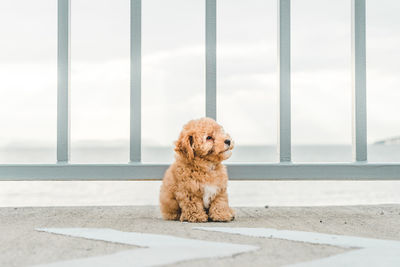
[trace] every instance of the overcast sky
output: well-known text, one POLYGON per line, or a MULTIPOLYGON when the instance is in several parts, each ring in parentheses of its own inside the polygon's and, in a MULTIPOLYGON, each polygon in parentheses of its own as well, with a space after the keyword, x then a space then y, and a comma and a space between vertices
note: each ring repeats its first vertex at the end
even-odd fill
MULTIPOLYGON (((351 144, 350 0, 292 0, 292 144, 351 144)), ((142 45, 143 52, 142 89, 142 136, 144 145, 172 145, 185 121, 203 116, 205 107, 204 0, 143 0, 142 45)), ((277 135, 277 0, 218 0, 217 32, 218 36, 218 78, 218 119, 232 135, 238 145, 276 144, 277 135)), ((56 145, 56 95, 57 9, 55 0, 15 0, 0 2, 0 146, 21 143, 56 145)), ((90 140, 108 142, 129 139, 129 0, 72 0, 72 100, 72 144, 90 140)), ((379 139, 400 135, 400 87, 399 68, 400 56, 400 0, 367 0, 368 139, 371 143, 379 139)))

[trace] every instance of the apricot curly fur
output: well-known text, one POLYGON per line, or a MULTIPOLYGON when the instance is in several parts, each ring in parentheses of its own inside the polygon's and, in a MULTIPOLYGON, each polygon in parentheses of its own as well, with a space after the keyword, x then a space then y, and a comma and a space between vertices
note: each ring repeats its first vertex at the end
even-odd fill
POLYGON ((228 177, 226 168, 221 162, 229 158, 231 154, 234 144, 229 135, 225 133, 222 127, 210 118, 202 118, 195 120, 189 121, 183 128, 178 139, 175 143, 175 162, 169 167, 164 176, 162 185, 160 191, 160 206, 162 217, 166 220, 176 220, 192 222, 206 222, 210 220, 224 222, 234 220, 234 211, 230 208, 228 203, 227 186, 228 177))

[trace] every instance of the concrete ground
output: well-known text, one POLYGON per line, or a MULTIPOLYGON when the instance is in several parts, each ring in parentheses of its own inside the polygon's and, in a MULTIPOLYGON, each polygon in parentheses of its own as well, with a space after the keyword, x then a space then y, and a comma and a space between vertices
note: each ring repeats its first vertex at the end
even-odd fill
MULTIPOLYGON (((229 257, 214 259, 204 259, 190 261, 190 266, 279 266, 308 261, 342 253, 352 249, 326 245, 321 245, 278 239, 262 238, 215 232, 210 232, 191 229, 196 226, 235 227, 258 227, 315 232, 383 239, 400 240, 400 205, 380 205, 376 206, 307 207, 293 207, 235 208, 237 213, 235 221, 228 223, 214 223, 196 224, 166 221, 161 219, 158 207, 154 206, 104 207, 68 207, 0 208, 0 266, 26 266, 111 254, 116 252, 136 248, 133 246, 59 235, 36 231, 35 228, 110 228, 127 232, 137 232, 157 234, 164 234, 188 238, 259 246, 258 250, 229 257)), ((174 264, 173 266, 189 266, 189 261, 174 264)))

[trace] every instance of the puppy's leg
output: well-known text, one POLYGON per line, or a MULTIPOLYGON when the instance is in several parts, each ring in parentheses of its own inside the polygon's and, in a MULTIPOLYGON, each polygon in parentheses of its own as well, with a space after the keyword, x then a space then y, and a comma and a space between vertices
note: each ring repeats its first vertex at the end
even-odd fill
POLYGON ((202 198, 196 196, 185 194, 180 195, 181 197, 177 194, 178 199, 181 210, 181 212, 180 221, 197 222, 207 222, 208 220, 208 216, 205 211, 203 206, 203 202, 202 198))
POLYGON ((209 216, 212 221, 218 221, 223 222, 232 221, 234 218, 234 213, 233 209, 230 208, 228 204, 228 197, 226 191, 224 191, 217 195, 213 201, 211 202, 209 210, 209 216))
POLYGON ((163 185, 161 188, 160 193, 160 210, 161 208, 162 217, 166 220, 178 220, 180 217, 181 213, 180 208, 177 201, 173 195, 173 194, 167 187, 163 185))

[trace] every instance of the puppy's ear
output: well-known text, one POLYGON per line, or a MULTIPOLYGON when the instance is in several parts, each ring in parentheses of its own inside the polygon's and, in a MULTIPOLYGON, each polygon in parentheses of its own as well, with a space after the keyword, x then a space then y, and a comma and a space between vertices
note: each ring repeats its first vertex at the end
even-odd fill
POLYGON ((180 153, 187 157, 190 161, 191 160, 194 158, 193 143, 193 136, 191 135, 184 135, 180 137, 180 138, 176 143, 175 151, 180 153))

